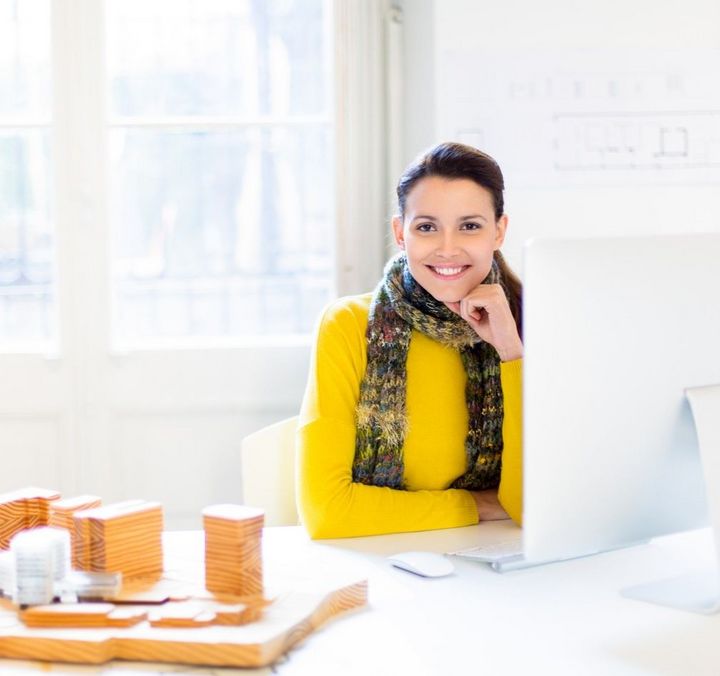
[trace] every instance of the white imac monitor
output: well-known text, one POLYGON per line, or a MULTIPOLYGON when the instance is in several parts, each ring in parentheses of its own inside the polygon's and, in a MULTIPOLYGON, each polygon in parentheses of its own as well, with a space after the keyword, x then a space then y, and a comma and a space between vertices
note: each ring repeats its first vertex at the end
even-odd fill
POLYGON ((524 268, 524 503, 523 544, 526 560, 552 560, 580 556, 636 543, 660 535, 701 526, 708 522, 707 503, 695 429, 685 389, 720 384, 720 234, 676 236, 533 240, 526 245, 524 268))

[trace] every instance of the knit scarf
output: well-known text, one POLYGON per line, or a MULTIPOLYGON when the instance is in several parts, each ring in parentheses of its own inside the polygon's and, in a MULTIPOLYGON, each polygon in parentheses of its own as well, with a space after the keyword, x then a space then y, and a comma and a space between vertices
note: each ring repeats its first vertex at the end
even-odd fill
MULTIPOLYGON (((404 489, 403 446, 407 428, 406 405, 406 362, 413 328, 448 347, 458 349, 467 375, 466 400, 469 417, 468 433, 465 442, 467 471, 452 483, 450 487, 477 490, 497 486, 500 478, 502 442, 503 400, 500 378, 500 359, 491 345, 481 340, 469 324, 422 288, 410 274, 405 254, 401 253, 389 261, 371 302, 367 332, 367 365, 356 410, 357 426, 355 454, 353 466, 353 482, 404 489)), ((491 271, 483 283, 499 283, 501 275, 494 261, 491 271)))

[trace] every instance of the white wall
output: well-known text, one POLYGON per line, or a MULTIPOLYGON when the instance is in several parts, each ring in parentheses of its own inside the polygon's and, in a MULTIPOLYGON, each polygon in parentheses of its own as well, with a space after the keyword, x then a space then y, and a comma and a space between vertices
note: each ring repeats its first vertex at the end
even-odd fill
MULTIPOLYGON (((403 7, 405 26, 405 115, 404 156, 408 161, 426 146, 448 138, 448 120, 467 104, 465 92, 458 86, 454 89, 447 82, 461 81, 470 98, 474 88, 487 81, 487 70, 518 54, 537 54, 539 61, 549 54, 565 54, 569 70, 578 54, 590 51, 616 61, 630 54, 630 60, 638 59, 635 68, 659 55, 688 55, 709 72, 720 64, 697 62, 702 50, 720 50, 720 4, 712 0, 608 0, 601 2, 506 0, 499 2, 480 2, 472 0, 405 0, 403 7), (478 54, 460 65, 459 72, 448 72, 446 55, 450 50, 478 54)), ((657 180, 651 175, 614 174, 617 180, 576 180, 573 185, 557 181, 534 186, 525 181, 513 181, 513 171, 507 171, 506 207, 511 223, 505 250, 512 264, 521 270, 522 242, 532 236, 555 234, 601 235, 707 231, 720 230, 720 205, 717 186, 713 173, 689 172, 675 180, 657 180)), ((706 106, 707 101, 697 101, 697 106, 706 106)), ((482 137, 491 146, 492 138, 482 137)), ((505 169, 502 157, 497 158, 505 169)))

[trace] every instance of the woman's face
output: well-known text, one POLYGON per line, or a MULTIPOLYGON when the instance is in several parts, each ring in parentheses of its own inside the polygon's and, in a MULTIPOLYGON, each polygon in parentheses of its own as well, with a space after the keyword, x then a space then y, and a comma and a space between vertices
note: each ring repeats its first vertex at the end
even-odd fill
POLYGON ((405 250, 411 274, 417 282, 437 300, 445 302, 458 302, 486 278, 491 268, 494 252, 503 244, 508 219, 504 214, 499 220, 495 220, 493 201, 491 192, 469 179, 448 179, 431 175, 418 181, 407 195, 404 218, 393 217, 393 231, 398 246, 405 250))

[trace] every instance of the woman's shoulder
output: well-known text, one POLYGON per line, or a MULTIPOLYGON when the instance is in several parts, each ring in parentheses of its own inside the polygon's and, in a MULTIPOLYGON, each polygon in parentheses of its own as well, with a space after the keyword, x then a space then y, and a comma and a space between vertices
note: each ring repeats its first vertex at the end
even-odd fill
POLYGON ((320 325, 321 330, 332 327, 349 330, 359 329, 364 333, 367 326, 370 305, 372 298, 372 293, 359 294, 361 295, 344 296, 329 303, 325 308, 321 316, 320 325))
POLYGON ((361 295, 345 296, 333 301, 326 306, 319 320, 316 333, 316 343, 319 350, 326 354, 336 353, 347 354, 348 352, 363 356, 365 349, 365 335, 367 330, 369 310, 372 297, 371 293, 361 295))

